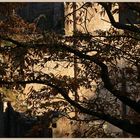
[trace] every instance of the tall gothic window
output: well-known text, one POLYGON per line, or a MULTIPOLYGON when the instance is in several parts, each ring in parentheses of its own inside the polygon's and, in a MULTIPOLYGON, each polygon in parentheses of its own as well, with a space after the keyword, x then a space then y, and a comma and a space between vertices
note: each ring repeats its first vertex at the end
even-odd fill
POLYGON ((140 3, 136 3, 136 2, 134 3, 119 3, 119 22, 125 24, 140 24, 140 3))
POLYGON ((35 3, 36 2, 29 2, 31 3, 27 3, 27 5, 23 7, 24 8, 18 10, 18 14, 25 20, 29 22, 35 22, 40 29, 44 31, 44 30, 51 31, 55 31, 55 32, 63 34, 64 32, 64 4, 59 2, 60 3, 56 2, 53 3, 49 2, 44 3, 39 2, 35 3))

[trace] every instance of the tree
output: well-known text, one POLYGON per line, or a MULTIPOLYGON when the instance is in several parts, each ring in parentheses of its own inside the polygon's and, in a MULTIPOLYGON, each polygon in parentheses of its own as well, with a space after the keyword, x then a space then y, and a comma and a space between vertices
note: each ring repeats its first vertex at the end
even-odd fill
MULTIPOLYGON (((118 103, 113 100, 121 102, 129 107, 132 111, 131 115, 136 114, 139 118, 140 109, 139 94, 139 52, 139 27, 133 24, 123 24, 115 21, 113 15, 114 11, 117 12, 117 10, 111 10, 115 3, 99 3, 99 4, 107 14, 112 25, 111 29, 107 31, 96 31, 96 36, 89 33, 84 33, 78 32, 72 36, 63 36, 52 33, 46 33, 28 40, 28 39, 17 38, 11 35, 6 35, 2 34, 0 38, 4 43, 0 46, 1 52, 1 75, 0 84, 6 87, 9 85, 13 88, 28 84, 35 83, 45 85, 39 95, 38 97, 34 91, 31 98, 38 99, 39 96, 40 98, 39 102, 42 98, 49 99, 51 95, 56 96, 59 94, 66 100, 62 103, 65 107, 70 104, 78 109, 80 114, 81 113, 87 114, 108 122, 121 129, 136 136, 140 136, 140 127, 139 120, 134 116, 129 115, 122 119, 120 108, 118 103), (56 62, 54 69, 60 68, 60 65, 67 68, 73 67, 73 57, 76 56, 79 65, 77 78, 76 85, 75 82, 74 77, 65 75, 57 75, 50 72, 41 71, 50 61, 56 62), (82 87, 91 90, 96 86, 96 96, 93 92, 93 97, 91 100, 83 98, 78 101, 73 100, 75 89, 82 87), (125 76, 127 90, 122 90, 122 77, 125 76), (75 40, 77 42, 76 47, 72 45, 75 40), (92 85, 95 80, 96 85, 92 85), (120 29, 124 31, 120 33, 120 29), (105 94, 110 95, 109 98, 105 94), (35 68, 36 65, 40 68, 35 68)), ((95 8, 93 3, 85 3, 81 8, 87 9, 91 7, 95 8)), ((133 4, 128 6, 130 7, 139 13, 137 5, 133 4)), ((46 102, 43 106, 47 106, 46 102)))

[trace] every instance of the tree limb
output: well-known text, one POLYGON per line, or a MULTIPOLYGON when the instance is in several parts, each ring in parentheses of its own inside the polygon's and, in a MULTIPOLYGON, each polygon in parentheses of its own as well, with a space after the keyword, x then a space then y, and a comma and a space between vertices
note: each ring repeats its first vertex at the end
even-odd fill
MULTIPOLYGON (((101 69, 101 77, 104 83, 105 88, 108 90, 116 97, 125 104, 132 108, 137 112, 140 113, 140 103, 137 102, 131 99, 126 96, 123 95, 120 91, 115 89, 113 85, 111 84, 111 80, 110 80, 108 71, 108 67, 95 56, 91 56, 84 54, 79 51, 66 46, 66 45, 62 46, 61 47, 64 49, 62 50, 65 50, 72 53, 76 55, 80 58, 85 58, 87 60, 91 60, 89 61, 93 62, 98 65, 101 69)), ((56 46, 59 47, 60 47, 60 46, 61 45, 56 46)), ((128 95, 127 93, 124 95, 128 95)))
POLYGON ((50 83, 50 78, 49 81, 47 80, 42 81, 38 80, 22 81, 9 82, 5 81, 0 81, 0 83, 9 84, 29 84, 33 83, 44 84, 49 86, 57 90, 70 104, 80 110, 81 113, 83 113, 95 116, 101 119, 102 120, 104 120, 116 126, 121 129, 125 130, 125 131, 133 134, 137 136, 140 136, 140 125, 138 124, 132 124, 130 121, 126 120, 118 119, 112 116, 111 116, 108 114, 100 113, 92 111, 94 110, 87 109, 82 106, 73 100, 68 96, 68 92, 64 89, 66 88, 60 88, 60 87, 56 85, 51 82, 50 83))
POLYGON ((137 27, 133 25, 134 26, 122 24, 118 22, 116 22, 109 8, 108 7, 107 3, 98 3, 103 7, 104 7, 105 10, 108 16, 111 23, 114 27, 118 29, 122 29, 137 33, 140 33, 140 28, 137 27))
MULTIPOLYGON (((60 48, 62 52, 63 51, 67 51, 76 55, 80 58, 85 58, 83 59, 89 60, 94 63, 98 65, 101 69, 101 77, 104 83, 105 88, 116 97, 125 104, 132 108, 133 109, 137 112, 140 113, 140 103, 133 100, 122 94, 121 91, 115 89, 113 85, 112 86, 111 81, 109 77, 108 68, 106 65, 95 56, 91 56, 84 54, 83 53, 79 51, 69 47, 67 45, 60 43, 54 44, 53 48, 60 48)), ((39 50, 41 46, 45 46, 45 44, 35 44, 21 43, 17 41, 13 40, 9 38, 8 37, 8 40, 17 45, 22 47, 35 48, 39 48, 39 50)), ((2 37, 4 38, 2 39, 7 39, 7 38, 2 37)), ((128 95, 126 92, 125 95, 128 95)), ((0 37, 1 39, 1 35, 0 37)))

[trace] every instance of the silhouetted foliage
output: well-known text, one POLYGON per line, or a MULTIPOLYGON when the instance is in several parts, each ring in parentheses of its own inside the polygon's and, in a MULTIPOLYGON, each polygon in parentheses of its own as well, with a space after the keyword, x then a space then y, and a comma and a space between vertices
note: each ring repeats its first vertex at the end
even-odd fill
MULTIPOLYGON (((90 121, 93 119, 98 119, 102 122, 98 125, 99 129, 93 128, 89 131, 85 130, 81 130, 83 133, 83 137, 95 136, 104 137, 108 137, 103 128, 104 121, 108 122, 121 129, 136 136, 140 136, 140 123, 139 119, 140 107, 139 97, 140 79, 140 50, 139 46, 140 34, 140 28, 136 25, 132 23, 128 24, 124 24, 115 21, 114 14, 118 12, 118 9, 113 9, 117 3, 98 3, 98 6, 102 6, 102 11, 100 14, 107 14, 112 26, 109 30, 105 31, 101 29, 95 31, 95 36, 89 32, 83 33, 78 31, 72 36, 65 36, 59 35, 53 32, 47 32, 42 35, 36 27, 36 25, 27 23, 17 15, 11 15, 5 20, 1 21, 0 27, 3 29, 3 34, 0 35, 1 44, 0 49, 0 84, 4 87, 15 90, 22 93, 27 83, 28 84, 40 84, 41 88, 38 90, 31 88, 28 93, 24 96, 23 100, 27 107, 27 112, 31 115, 35 115, 44 113, 53 109, 54 110, 60 112, 61 115, 68 114, 75 111, 76 107, 80 115, 85 114, 89 115, 90 121), (73 68, 74 64, 74 56, 76 56, 77 62, 77 77, 76 82, 73 74, 68 74, 68 70, 73 68), (121 103, 125 104, 129 108, 129 112, 127 113, 125 118, 122 118, 121 103), (90 99, 84 94, 82 94, 80 90, 82 88, 88 92, 93 93, 90 99), (79 98, 77 102, 74 100, 75 90, 78 90, 79 98), (96 129, 98 133, 91 133, 96 129), (19 36, 18 33, 22 33, 19 36)), ((94 11, 99 12, 96 8, 97 4, 93 3, 84 3, 77 11, 83 10, 88 10, 88 8, 94 8, 94 11)), ((138 4, 129 3, 128 6, 132 9, 139 13, 138 4)), ((80 137, 81 135, 76 129, 75 136, 80 137)), ((72 14, 71 12, 66 18, 72 14)), ((81 21, 79 14, 79 21, 81 21)))

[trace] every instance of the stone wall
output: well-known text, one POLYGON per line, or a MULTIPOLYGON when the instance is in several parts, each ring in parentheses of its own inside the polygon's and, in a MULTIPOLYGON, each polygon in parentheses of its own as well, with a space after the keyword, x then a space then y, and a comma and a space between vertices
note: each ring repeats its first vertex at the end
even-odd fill
MULTIPOLYGON (((84 33, 88 33, 88 32, 92 34, 94 34, 96 30, 108 30, 111 26, 110 22, 106 13, 102 14, 101 13, 102 10, 100 5, 97 5, 97 3, 94 3, 94 6, 87 9, 88 11, 86 14, 86 10, 83 9, 83 8, 77 11, 76 12, 76 24, 77 24, 76 26, 77 30, 82 32, 84 33)), ((68 14, 73 12, 72 4, 69 4, 65 3, 65 16, 67 16, 66 20, 65 25, 65 30, 67 35, 69 35, 73 34, 73 16, 72 14, 68 16, 67 17, 68 14)), ((83 3, 81 2, 77 3, 76 2, 77 8, 75 9, 77 9, 83 5, 83 3)), ((114 17, 117 22, 118 20, 118 15, 117 13, 114 17)))

